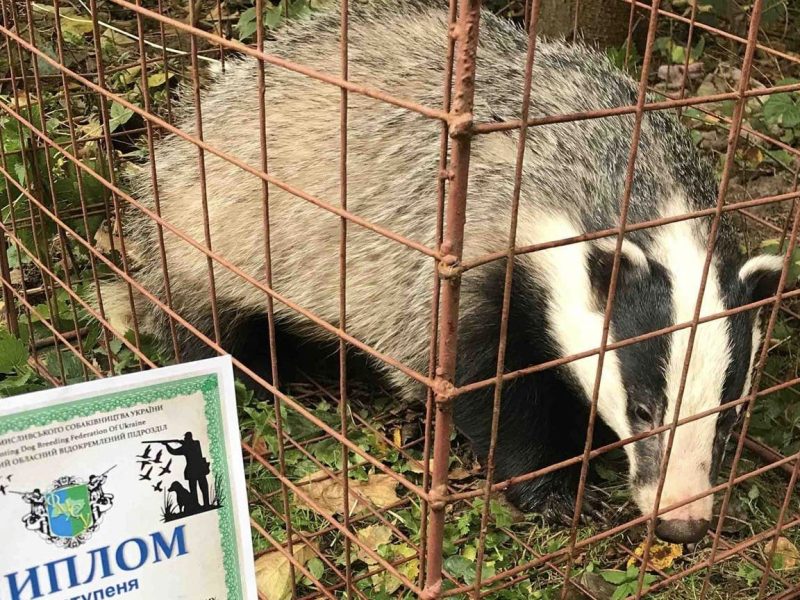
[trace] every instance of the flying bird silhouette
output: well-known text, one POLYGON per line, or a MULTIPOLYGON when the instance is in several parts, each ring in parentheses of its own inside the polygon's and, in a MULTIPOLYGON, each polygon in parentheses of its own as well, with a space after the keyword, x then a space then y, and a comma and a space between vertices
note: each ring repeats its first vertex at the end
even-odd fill
POLYGON ((162 481, 158 481, 158 483, 157 484, 152 486, 155 492, 156 491, 163 491, 162 485, 162 481))
POLYGON ((161 459, 163 452, 163 450, 159 450, 156 455, 152 462, 156 464, 157 464, 161 463, 161 459))
POLYGON ((166 475, 171 473, 171 469, 170 468, 172 463, 172 459, 170 459, 168 463, 162 468, 160 470, 159 476, 162 477, 166 475))
POLYGON ((140 474, 140 480, 144 481, 145 480, 150 481, 151 479, 151 474, 153 470, 153 469, 152 465, 144 474, 140 474))
POLYGON ((143 454, 144 455, 137 455, 137 458, 145 459, 149 459, 150 455, 151 447, 150 445, 147 445, 143 454))

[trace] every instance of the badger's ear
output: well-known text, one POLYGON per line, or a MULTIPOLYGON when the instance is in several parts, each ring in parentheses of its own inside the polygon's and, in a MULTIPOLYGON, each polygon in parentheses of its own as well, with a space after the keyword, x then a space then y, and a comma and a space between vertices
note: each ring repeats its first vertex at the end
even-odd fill
POLYGON ((762 300, 775 295, 777 291, 783 266, 784 257, 779 255, 760 255, 749 259, 739 270, 739 280, 745 288, 746 297, 752 302, 762 300))
MULTIPOLYGON (((617 237, 603 238, 589 242, 589 248, 587 258, 587 266, 589 278, 598 305, 601 310, 605 308, 609 292, 616 248, 617 237)), ((646 256, 641 247, 625 238, 622 244, 618 278, 618 285, 649 273, 650 267, 646 256)))

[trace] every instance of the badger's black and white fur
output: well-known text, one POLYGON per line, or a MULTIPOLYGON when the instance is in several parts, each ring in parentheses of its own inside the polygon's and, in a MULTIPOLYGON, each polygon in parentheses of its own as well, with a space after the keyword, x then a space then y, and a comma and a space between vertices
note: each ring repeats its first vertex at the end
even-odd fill
MULTIPOLYGON (((634 118, 629 115, 530 128, 527 138, 517 237, 520 246, 617 226, 634 118)), ((437 122, 351 92, 348 129, 348 210, 364 218, 434 248, 440 127, 437 122)), ((605 241, 568 245, 516 258, 506 369, 512 370, 599 346, 613 245, 605 241)), ((356 225, 349 226, 347 244, 347 329, 351 335, 423 373, 427 366, 433 266, 431 259, 356 225)), ((441 107, 447 28, 444 8, 382 0, 350 3, 350 79, 432 107, 441 107)), ((609 341, 620 340, 693 319, 711 221, 704 218, 627 234, 609 341)), ((588 402, 595 379, 596 356, 508 383, 504 389, 495 478, 503 480, 578 454, 582 448, 588 402)), ((339 204, 339 88, 271 65, 265 70, 269 173, 330 203, 339 204)), ((339 321, 339 217, 270 185, 271 250, 275 289, 333 324, 339 321)), ((686 329, 607 354, 597 409, 605 424, 622 438, 672 421, 689 333, 686 329)), ((628 221, 633 223, 712 207, 718 198, 714 176, 673 114, 650 112, 644 116, 628 221)), ((635 104, 637 85, 589 48, 542 41, 536 48, 531 116, 577 112, 635 104)), ((742 396, 749 390, 750 373, 761 336, 757 316, 751 312, 699 325, 681 411, 683 418, 742 396)), ((265 270, 261 180, 206 152, 207 193, 213 249, 253 276, 263 279, 265 270)), ((475 136, 472 145, 464 260, 507 247, 518 131, 475 136)), ((201 96, 205 141, 258 168, 261 163, 258 124, 257 65, 251 61, 232 61, 201 96)), ((482 15, 475 98, 475 121, 501 121, 520 118, 527 35, 511 24, 486 13, 482 15)), ((504 266, 501 261, 468 271, 463 277, 457 384, 494 376, 504 266)), ((664 507, 707 490, 714 482, 737 411, 730 410, 678 428, 661 501, 664 507)), ((702 306, 703 316, 744 304, 770 292, 780 262, 772 256, 741 260, 730 219, 723 218, 702 306)), ((204 238, 197 148, 169 135, 154 149, 163 218, 201 243, 204 238)), ((335 9, 280 30, 266 51, 335 75, 339 70, 339 13, 335 9)), ((174 308, 202 330, 212 334, 206 258, 168 231, 166 245, 174 308)), ((216 269, 216 288, 225 344, 233 344, 250 318, 266 314, 266 296, 221 267, 216 269)), ((651 512, 667 434, 627 445, 632 493, 641 511, 651 512)), ((164 282, 153 221, 130 210, 126 239, 142 260, 137 279, 163 299, 164 282)), ((559 472, 510 489, 511 498, 525 509, 566 507, 574 496, 575 470, 559 472)), ((489 445, 492 389, 456 399, 455 422, 483 458, 489 445)), ((658 535, 674 541, 698 540, 711 518, 712 497, 705 497, 663 516, 658 535)), ((275 309, 278 327, 302 338, 331 341, 323 330, 277 302, 275 309)), ((163 315, 142 298, 136 300, 140 328, 168 344, 169 329, 163 315)), ((402 396, 417 399, 425 393, 398 370, 375 364, 402 396)), ((113 283, 103 291, 107 310, 122 318, 129 305, 127 286, 113 283)), ((137 197, 153 207, 151 173, 146 167, 132 182, 137 197)), ((193 135, 194 121, 190 96, 179 127, 193 135)), ((186 335, 183 350, 201 345, 186 335)))

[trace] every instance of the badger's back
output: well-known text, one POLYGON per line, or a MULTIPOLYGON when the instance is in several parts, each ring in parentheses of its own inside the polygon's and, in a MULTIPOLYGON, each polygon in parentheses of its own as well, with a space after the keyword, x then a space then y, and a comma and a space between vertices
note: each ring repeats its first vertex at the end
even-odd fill
MULTIPOLYGON (((617 225, 634 120, 632 114, 530 128, 527 135, 518 244, 530 244, 617 225)), ((435 245, 440 123, 400 108, 350 92, 348 99, 347 208, 357 215, 430 247, 435 245)), ((359 339, 419 370, 426 368, 433 264, 427 257, 354 224, 348 226, 348 330, 359 339)), ((351 3, 349 67, 350 80, 441 109, 447 36, 446 12, 440 8, 382 1, 351 3)), ((333 205, 340 204, 339 88, 281 68, 267 65, 265 101, 269 174, 333 205)), ((268 190, 274 289, 333 324, 339 321, 339 217, 271 185, 268 190)), ((649 113, 644 117, 629 217, 631 223, 712 205, 717 196, 713 178, 673 116, 649 113)), ((604 109, 636 103, 636 86, 602 56, 583 47, 542 41, 537 44, 532 93, 531 117, 604 109)), ((265 262, 261 180, 208 152, 204 155, 212 248, 247 273, 264 280, 265 262)), ((476 136, 473 140, 465 240, 466 259, 505 248, 507 241, 518 131, 476 136)), ((208 85, 201 96, 204 141, 258 169, 261 164, 256 62, 232 60, 208 85)), ((520 116, 527 42, 525 32, 485 12, 482 17, 475 100, 476 122, 512 120, 520 116)), ((155 157, 162 214, 166 220, 200 242, 204 240, 198 155, 195 146, 171 135, 156 144, 155 157)), ((339 74, 339 12, 334 8, 309 20, 285 26, 266 46, 266 52, 333 74, 339 74)), ((211 333, 207 265, 204 256, 174 235, 166 233, 167 257, 175 310, 211 333)), ((266 296, 219 266, 214 272, 224 329, 236 319, 265 312, 266 296)), ((487 289, 490 266, 467 273, 462 284, 462 319, 496 308, 497 285, 487 289)), ((569 270, 580 257, 569 250, 526 257, 520 277, 540 275, 553 286, 556 265, 569 270)), ((146 252, 157 244, 152 221, 132 210, 128 238, 146 252)), ((152 250, 138 277, 146 286, 164 298, 162 267, 152 250)), ((297 332, 319 337, 321 330, 279 303, 275 308, 280 322, 297 332)), ((153 204, 149 169, 143 168, 133 181, 134 192, 149 206, 153 204)), ((140 304, 142 328, 163 337, 168 331, 161 319, 140 304)), ((179 128, 195 135, 191 94, 185 95, 179 128)), ((707 223, 688 233, 702 241, 707 223)), ((646 248, 652 235, 642 232, 634 236, 646 248)))

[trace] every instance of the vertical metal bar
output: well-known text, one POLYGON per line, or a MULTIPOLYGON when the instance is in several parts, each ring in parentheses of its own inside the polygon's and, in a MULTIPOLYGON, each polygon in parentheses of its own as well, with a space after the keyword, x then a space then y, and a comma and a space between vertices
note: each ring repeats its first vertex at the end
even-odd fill
POLYGON ((578 26, 581 7, 580 0, 574 0, 574 10, 575 10, 573 18, 572 35, 571 41, 574 42, 578 40, 578 26))
MULTIPOLYGON (((341 446, 342 452, 342 465, 341 472, 343 495, 343 526, 349 531, 351 527, 350 523, 349 460, 349 450, 343 441, 347 439, 348 431, 347 362, 347 346, 345 340, 339 337, 339 358, 340 430, 343 439, 341 446)), ((340 93, 340 201, 342 209, 347 210, 347 163, 348 91, 342 86, 340 93)), ((346 331, 347 315, 346 293, 347 289, 347 219, 340 216, 339 265, 339 326, 342 331, 346 331)), ((341 0, 340 49, 340 60, 341 78, 347 82, 349 75, 349 5, 348 0, 341 0)), ((345 572, 346 576, 345 593, 348 599, 352 597, 353 589, 353 578, 351 560, 351 540, 345 535, 344 544, 345 572)))
POLYGON ((636 2, 631 0, 630 7, 628 29, 626 41, 625 51, 624 68, 628 70, 630 58, 633 47, 633 31, 635 22, 636 8, 636 2))
MULTIPOLYGON (((192 88, 194 101, 195 121, 195 136, 203 142, 203 122, 200 89, 198 52, 196 35, 190 34, 191 69, 192 73, 192 88)), ((200 183, 201 201, 204 229, 204 240, 207 248, 212 251, 210 224, 208 206, 206 171, 205 164, 205 151, 201 146, 197 146, 198 160, 198 171, 200 183)), ((206 257, 209 285, 209 295, 211 304, 214 334, 214 339, 217 344, 221 343, 221 334, 217 301, 214 263, 210 256, 206 257)), ((194 1, 189 1, 190 12, 189 19, 193 26, 197 23, 196 8, 194 1)))
MULTIPOLYGON (((151 101, 148 84, 147 56, 144 41, 145 36, 143 20, 141 13, 136 13, 137 31, 139 42, 140 64, 141 68, 140 77, 140 83, 144 108, 148 113, 152 112, 151 101)), ((154 207, 156 214, 161 217, 161 204, 160 200, 153 127, 150 120, 145 119, 145 123, 149 161, 154 207)), ((164 232, 161 223, 157 222, 155 224, 158 242, 159 254, 164 281, 164 290, 166 303, 169 308, 173 308, 171 287, 166 253, 164 232)), ((175 321, 168 312, 167 316, 175 361, 180 363, 181 357, 175 321)), ((137 6, 141 6, 141 0, 136 0, 137 6)), ((169 79, 165 70, 165 83, 169 79)))
MULTIPOLYGON (((768 582, 770 578, 770 572, 777 547, 777 543, 785 523, 788 509, 800 471, 800 460, 796 460, 793 468, 776 523, 776 531, 768 550, 765 562, 765 568, 762 575, 756 600, 761 600, 765 595, 768 582)), ((796 239, 800 222, 800 211, 796 211, 792 232, 792 240, 796 239)), ((787 255, 792 256, 793 252, 790 250, 787 255)), ((770 339, 766 339, 764 343, 768 344, 770 339)), ((795 245, 793 240, 789 246, 795 245)))
POLYGON ((649 70, 657 27, 660 0, 653 0, 649 21, 646 47, 638 89, 637 102, 632 135, 631 146, 629 151, 624 189, 620 207, 619 230, 616 241, 608 295, 604 311, 603 325, 595 379, 591 400, 589 420, 583 454, 575 508, 569 536, 567 561, 564 574, 564 583, 561 593, 562 600, 566 597, 575 556, 578 526, 583 505, 590 455, 592 447, 597 416, 597 408, 603 368, 609 336, 611 315, 616 295, 620 264, 634 177, 645 104, 649 70))
MULTIPOLYGON (((216 0, 217 18, 218 31, 221 38, 225 37, 223 30, 223 9, 222 0, 216 0)), ((221 68, 223 73, 225 72, 225 48, 221 42, 218 47, 219 49, 219 59, 221 64, 221 68)))
MULTIPOLYGON (((29 307, 33 306, 30 300, 28 288, 20 262, 20 284, 28 327, 28 335, 31 352, 34 360, 38 363, 38 351, 29 307)), ((9 67, 12 94, 14 98, 14 109, 18 115, 22 115, 20 103, 20 91, 17 86, 17 77, 14 67, 14 59, 11 49, 11 42, 6 43, 6 50, 9 67)), ((42 256, 39 246, 37 226, 33 203, 26 195, 31 223, 31 231, 34 243, 33 252, 37 258, 42 256)), ((20 158, 26 177, 30 177, 32 170, 29 165, 28 158, 25 151, 26 143, 22 126, 18 124, 18 137, 20 158)), ((20 69, 20 77, 25 91, 26 105, 31 106, 30 98, 27 88, 27 81, 21 44, 17 41, 18 64, 20 69)), ((13 231, 18 231, 16 208, 16 201, 12 196, 11 187, 6 185, 9 205, 9 215, 11 219, 13 231)), ((10 2, 10 11, 3 10, 3 21, 5 28, 9 27, 9 18, 15 23, 19 23, 15 4, 10 2)), ((0 148, 0 157, 4 171, 10 175, 12 171, 8 169, 7 155, 4 146, 0 148)), ((25 246, 17 242, 16 246, 19 259, 22 260, 23 254, 21 248, 25 246)), ((45 292, 47 288, 44 274, 42 274, 45 292)), ((60 369, 63 376, 63 363, 59 362, 60 369)), ((46 293, 46 298, 49 306, 49 297, 46 293)), ((30 182, 25 182, 30 188, 30 182)), ((57 355, 61 358, 59 351, 57 355)))
MULTIPOLYGON (((689 28, 685 50, 685 54, 680 88, 677 97, 681 99, 683 98, 686 90, 686 85, 688 81, 689 77, 688 69, 691 56, 693 37, 695 28, 698 2, 691 2, 691 9, 689 28)), ((682 114, 682 107, 678 107, 677 112, 679 119, 682 114)), ((667 79, 669 82, 669 73, 667 79)))
MULTIPOLYGON (((70 255, 68 242, 63 229, 54 221, 61 251, 61 259, 65 282, 71 291, 72 289, 69 260, 70 255)), ((39 106, 39 124, 42 132, 46 134, 45 105, 38 62, 32 59, 36 95, 39 106)), ((55 192, 55 183, 49 149, 43 146, 43 151, 49 187, 49 192, 53 213, 57 219, 60 219, 60 212, 55 192)), ((77 340, 77 346, 83 355, 84 350, 76 305, 70 297, 68 301, 71 309, 73 326, 77 340)), ((34 24, 31 0, 25 0, 26 16, 29 33, 29 40, 32 46, 36 46, 34 31, 34 24)), ((51 313, 51 319, 61 320, 58 311, 56 286, 50 281, 54 291, 53 304, 57 312, 51 313)), ((84 380, 89 380, 89 372, 84 362, 80 361, 84 380)), ((47 259, 45 263, 49 269, 53 269, 50 261, 49 248, 45 248, 47 259)), ((61 352, 56 342, 55 347, 57 355, 61 359, 61 352)), ((44 216, 40 209, 40 219, 44 224, 44 216)), ((63 368, 63 359, 59 365, 63 368)), ((62 378, 66 381, 66 377, 62 373, 62 378)), ((58 323, 53 323, 54 328, 58 323)))
MULTIPOLYGON (((72 111, 72 100, 68 80, 64 71, 60 69, 60 75, 64 97, 64 104, 70 136, 70 143, 72 156, 78 157, 78 147, 74 119, 72 111)), ((68 161, 74 170, 77 186, 85 235, 90 236, 87 206, 84 187, 83 172, 73 162, 68 161)), ((93 253, 88 252, 91 272, 97 300, 97 309, 102 319, 106 321, 106 316, 100 286, 96 258, 93 253)), ((60 14, 60 0, 54 0, 54 11, 57 55, 59 63, 64 65, 64 44, 61 27, 60 14)), ((108 367, 110 372, 114 374, 114 356, 110 344, 110 333, 106 327, 102 327, 102 343, 108 358, 108 367)))
POLYGON ((450 113, 452 170, 453 174, 446 211, 446 228, 441 249, 445 256, 441 262, 443 278, 439 324, 439 355, 436 376, 436 416, 434 436, 432 484, 430 492, 426 582, 424 593, 426 598, 437 598, 441 590, 442 576, 442 551, 447 490, 450 441, 452 426, 452 391, 455 378, 460 290, 461 284, 460 274, 453 272, 453 267, 457 267, 462 258, 471 144, 476 60, 481 4, 481 0, 460 0, 459 18, 451 33, 456 41, 456 61, 454 91, 450 113))
MULTIPOLYGON (((758 33, 758 28, 763 0, 755 0, 748 38, 748 44, 742 66, 742 74, 738 89, 734 113, 728 139, 726 159, 721 179, 715 211, 710 228, 706 254, 695 308, 689 335, 674 414, 669 433, 664 455, 661 459, 659 481, 655 495, 653 515, 648 522, 648 531, 642 554, 642 568, 639 575, 636 600, 641 597, 644 577, 655 530, 660 503, 685 390, 694 342, 696 335, 704 296, 723 208, 735 159, 735 154, 742 123, 746 101, 745 92, 748 87, 758 33)), ((718 547, 724 515, 724 511, 720 516, 720 522, 712 548, 718 547)), ((708 578, 707 576, 700 597, 704 597, 708 578)), ((747 435, 744 430, 741 435, 747 435)), ((709 567, 708 574, 712 571, 709 567)))
MULTIPOLYGON (((451 172, 448 161, 449 124, 445 121, 441 122, 439 170, 437 184, 436 253, 440 251, 443 239, 444 216, 447 184, 451 177, 451 172)), ((434 380, 436 371, 441 284, 438 267, 438 263, 434 263, 433 276, 433 292, 431 302, 431 315, 428 377, 434 380)), ((448 113, 451 107, 452 85, 455 48, 455 39, 450 33, 456 22, 458 0, 449 0, 448 19, 447 53, 445 61, 445 72, 443 86, 443 109, 448 113)), ((428 493, 430 489, 430 465, 433 417, 435 404, 435 396, 433 388, 427 388, 426 401, 423 450, 423 490, 428 493)), ((420 569, 418 582, 420 586, 424 585, 427 567, 428 503, 426 499, 421 499, 419 558, 420 569)))
MULTIPOLYGON (((265 62, 259 58, 257 62, 257 90, 259 118, 259 135, 261 170, 269 174, 267 138, 265 62)), ((270 193, 268 181, 261 179, 263 231, 264 235, 265 279, 268 287, 273 288, 273 280, 271 246, 270 193)), ((276 390, 280 388, 273 296, 266 294, 267 309, 268 339, 272 384, 276 390)), ((281 395, 273 392, 273 404, 275 416, 275 429, 277 442, 278 466, 281 476, 286 478, 285 449, 281 395)), ((282 479, 280 485, 281 498, 286 535, 286 544, 290 556, 294 556, 294 532, 289 491, 282 479)), ((256 41, 258 50, 264 52, 264 25, 263 21, 264 5, 263 0, 256 0, 256 41)), ((291 598, 297 598, 296 583, 297 575, 295 566, 290 560, 289 571, 291 598)))
POLYGON ((472 595, 477 600, 481 597, 482 568, 485 555, 485 546, 489 520, 491 491, 495 473, 495 456, 498 433, 505 367, 510 307, 514 268, 519 206, 525 155, 532 86, 532 74, 535 57, 536 43, 536 29, 539 17, 540 0, 532 0, 530 25, 528 27, 528 46, 526 59, 521 112, 521 124, 516 156, 514 185, 512 195, 510 222, 508 239, 498 349, 496 367, 496 381, 494 386, 490 444, 486 462, 486 477, 483 496, 483 505, 475 565, 475 578, 472 595))
MULTIPOLYGON (((174 124, 172 108, 172 102, 170 90, 170 75, 166 39, 165 27, 164 22, 159 21, 158 24, 163 67, 165 76, 165 93, 167 112, 167 123, 174 124)), ((158 13, 164 15, 163 0, 159 0, 157 5, 158 13)))
MULTIPOLYGON (((797 234, 800 227, 800 210, 796 215, 789 244, 784 256, 784 261, 777 291, 773 300, 765 334, 754 376, 748 403, 746 404, 743 422, 739 435, 735 454, 731 467, 731 472, 725 490, 725 494, 720 508, 717 526, 710 554, 707 560, 707 569, 700 595, 700 600, 706 596, 721 537, 721 531, 727 515, 727 511, 748 429, 764 370, 769 348, 769 342, 773 332, 788 279, 788 274, 797 240, 797 234)), ((791 497, 797 477, 799 459, 794 466, 789 486, 776 525, 774 538, 770 552, 770 561, 766 564, 759 590, 759 599, 762 594, 762 588, 765 588, 773 552, 784 523, 786 508, 791 497)))
MULTIPOLYGON (((116 186, 117 180, 115 169, 114 151, 111 134, 110 121, 110 113, 107 96, 101 93, 99 97, 101 115, 103 122, 103 130, 108 170, 108 178, 111 183, 116 186)), ((107 90, 104 61, 102 53, 101 38, 97 0, 89 0, 90 10, 92 17, 95 56, 97 68, 97 83, 103 90, 107 90)), ((130 273, 124 235, 119 235, 120 253, 123 270, 126 276, 125 281, 127 286, 135 344, 136 348, 141 348, 141 343, 136 309, 132 287, 130 283, 130 273)), ((120 199, 116 193, 111 192, 114 214, 114 220, 121 233, 123 229, 122 212, 120 205, 120 199)), ((113 234, 109 237, 112 253, 114 250, 113 234)), ((140 370, 144 368, 144 362, 137 356, 140 370)), ((110 229, 113 227, 110 218, 107 222, 110 229)), ((98 159, 98 165, 102 163, 98 159)))

